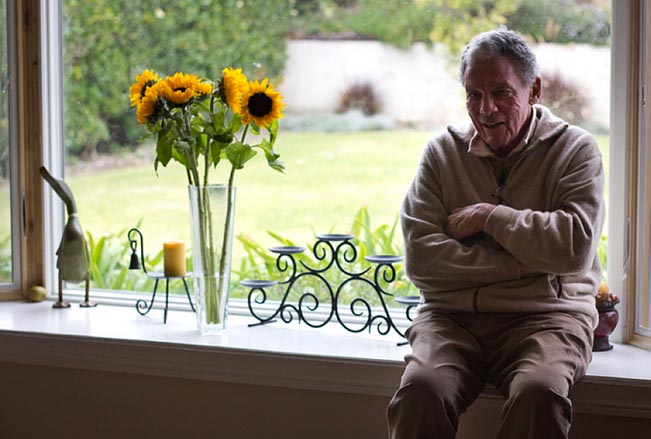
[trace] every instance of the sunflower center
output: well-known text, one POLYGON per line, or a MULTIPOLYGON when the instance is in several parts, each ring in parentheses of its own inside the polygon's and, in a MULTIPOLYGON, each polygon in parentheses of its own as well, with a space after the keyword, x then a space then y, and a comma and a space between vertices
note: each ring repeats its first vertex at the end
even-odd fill
POLYGON ((174 91, 177 92, 183 93, 188 89, 185 87, 177 87, 179 88, 175 88, 174 91))
POLYGON ((249 99, 248 104, 248 109, 251 115, 258 117, 263 117, 271 112, 273 103, 271 98, 264 93, 261 92, 253 94, 249 99))

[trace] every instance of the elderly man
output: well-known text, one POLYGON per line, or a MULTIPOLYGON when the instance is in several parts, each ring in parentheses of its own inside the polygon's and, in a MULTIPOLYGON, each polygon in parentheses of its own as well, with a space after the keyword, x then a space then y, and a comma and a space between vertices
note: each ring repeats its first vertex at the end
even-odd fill
POLYGON ((583 376, 591 359, 592 332, 597 316, 593 295, 602 276, 596 252, 604 220, 602 159, 595 140, 589 133, 552 115, 548 109, 538 104, 542 86, 534 54, 520 35, 508 30, 494 30, 475 36, 461 57, 460 76, 466 95, 466 106, 473 125, 465 129, 450 128, 427 144, 414 180, 404 200, 401 216, 405 243, 407 277, 420 289, 424 301, 406 335, 412 347, 401 382, 388 408, 390 438, 455 438, 459 417, 490 382, 505 398, 498 438, 567 438, 573 409, 568 394, 573 384, 583 376))

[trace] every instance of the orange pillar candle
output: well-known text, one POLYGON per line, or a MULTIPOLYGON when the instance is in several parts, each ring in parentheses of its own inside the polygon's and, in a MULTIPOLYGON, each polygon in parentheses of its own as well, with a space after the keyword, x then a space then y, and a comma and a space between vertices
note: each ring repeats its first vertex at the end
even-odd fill
POLYGON ((186 272, 185 253, 184 242, 172 241, 163 243, 164 257, 164 273, 166 277, 170 277, 185 276, 186 272))

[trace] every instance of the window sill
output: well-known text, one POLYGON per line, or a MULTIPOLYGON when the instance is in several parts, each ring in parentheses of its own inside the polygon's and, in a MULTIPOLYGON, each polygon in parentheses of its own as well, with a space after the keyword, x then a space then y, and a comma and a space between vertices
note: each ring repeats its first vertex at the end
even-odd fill
MULTIPOLYGON (((53 310, 49 301, 35 304, 22 302, 0 302, 0 362, 127 373, 322 391, 352 393, 390 397, 398 384, 403 367, 403 356, 409 352, 409 346, 396 346, 402 340, 398 335, 352 334, 334 326, 318 329, 280 323, 265 326, 247 327, 256 321, 252 317, 230 316, 228 329, 223 335, 201 336, 197 331, 193 313, 179 311, 170 311, 167 324, 162 324, 162 311, 154 310, 147 316, 139 316, 133 307, 101 305, 96 308, 83 309, 74 304, 70 309, 53 310)), ((627 345, 616 345, 614 351, 595 353, 587 375, 575 388, 572 397, 577 413, 598 413, 651 419, 651 352, 627 345)), ((481 398, 502 398, 494 389, 487 389, 481 398)))

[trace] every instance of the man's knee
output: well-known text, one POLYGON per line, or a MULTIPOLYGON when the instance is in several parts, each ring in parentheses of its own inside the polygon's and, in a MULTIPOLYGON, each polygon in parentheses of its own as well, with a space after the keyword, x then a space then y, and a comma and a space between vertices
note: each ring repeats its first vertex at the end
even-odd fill
POLYGON ((463 388, 462 380, 446 367, 408 367, 403 376, 400 387, 396 394, 392 405, 399 402, 408 406, 420 406, 419 410, 443 413, 455 417, 465 410, 464 394, 469 392, 463 388))
POLYGON ((508 399, 504 407, 502 424, 498 438, 509 438, 540 437, 547 438, 566 438, 571 424, 572 414, 571 403, 564 392, 559 392, 556 386, 548 380, 542 379, 527 379, 513 384, 510 390, 508 399))
POLYGON ((402 380, 401 385, 388 406, 387 413, 390 434, 391 438, 421 437, 453 438, 458 425, 458 418, 465 408, 456 386, 452 384, 448 374, 440 374, 430 368, 428 373, 416 373, 412 368, 410 372, 406 372, 402 380))
POLYGON ((517 402, 528 406, 537 407, 552 406, 563 398, 556 389, 555 391, 553 384, 545 380, 525 380, 513 386, 510 392, 510 398, 517 402))
POLYGON ((569 384, 559 381, 558 377, 553 377, 543 374, 534 374, 523 379, 519 379, 512 383, 505 409, 515 414, 518 413, 527 417, 538 417, 545 422, 565 424, 571 420, 571 402, 567 395, 569 391, 569 384))

